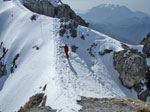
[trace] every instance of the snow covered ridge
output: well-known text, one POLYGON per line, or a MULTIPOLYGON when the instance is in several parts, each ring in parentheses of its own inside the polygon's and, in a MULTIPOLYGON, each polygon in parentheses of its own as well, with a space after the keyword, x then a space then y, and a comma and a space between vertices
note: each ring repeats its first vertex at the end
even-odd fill
MULTIPOLYGON (((18 111, 22 107, 28 102, 30 97, 38 95, 35 99, 37 98, 37 105, 42 105, 49 106, 53 109, 64 112, 75 112, 79 111, 82 107, 78 104, 77 105, 77 100, 81 100, 81 96, 89 97, 106 98, 116 97, 119 98, 130 97, 136 99, 137 95, 134 90, 130 90, 124 87, 120 82, 117 71, 114 69, 113 60, 113 52, 117 52, 123 50, 122 46, 119 41, 113 39, 105 35, 85 27, 78 25, 76 26, 73 21, 66 22, 61 19, 53 18, 36 14, 32 12, 27 10, 23 7, 16 1, 12 1, 6 2, 0 1, 0 42, 3 42, 2 47, 6 48, 2 61, 6 66, 7 74, 0 78, 0 111, 5 112, 11 112, 18 111), (67 61, 64 51, 60 46, 66 45, 66 43, 69 47, 69 58, 67 61), (13 72, 11 72, 11 68, 13 68, 13 72)), ((136 46, 135 48, 141 49, 144 46, 136 46)), ((128 47, 134 47, 132 46, 128 45, 128 47)), ((0 53, 4 52, 0 50, 0 53)))

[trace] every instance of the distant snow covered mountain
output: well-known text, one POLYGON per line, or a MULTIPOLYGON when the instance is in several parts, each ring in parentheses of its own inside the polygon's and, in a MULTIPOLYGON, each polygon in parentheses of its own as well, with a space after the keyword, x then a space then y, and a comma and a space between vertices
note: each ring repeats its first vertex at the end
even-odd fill
POLYGON ((91 28, 113 37, 114 38, 121 41, 132 44, 138 44, 149 31, 150 33, 150 18, 148 14, 141 12, 134 12, 129 9, 126 7, 125 6, 113 5, 102 4, 89 10, 87 13, 83 14, 78 14, 82 17, 87 21, 90 23, 91 28))
POLYGON ((122 21, 126 21, 126 19, 129 19, 134 17, 135 18, 140 18, 147 17, 148 15, 148 14, 141 12, 134 12, 132 11, 128 8, 124 6, 117 5, 107 4, 104 4, 97 6, 90 9, 87 13, 83 14, 80 14, 83 18, 90 22, 102 24, 119 24, 124 22, 122 21))
MULTIPOLYGON (((0 45, 1 61, 0 59, 1 68, 6 69, 7 73, 2 73, 2 76, 0 78, 0 112, 12 112, 17 111, 28 101, 30 97, 38 93, 43 93, 46 99, 45 104, 46 105, 63 112, 77 112, 82 107, 75 102, 81 98, 81 96, 102 98, 106 97, 108 98, 112 97, 121 98, 130 97, 137 100, 137 95, 135 91, 127 89, 123 86, 118 78, 118 72, 114 69, 113 60, 113 52, 123 50, 121 42, 103 34, 86 27, 78 25, 76 30, 72 30, 68 29, 60 36, 60 31, 63 31, 62 26, 68 27, 69 22, 63 22, 59 19, 41 15, 36 13, 36 17, 32 20, 34 13, 23 7, 20 1, 14 0, 12 1, 0 1, 0 45), (63 49, 59 47, 65 45, 67 43, 70 49, 69 54, 69 60, 66 59, 63 49), (109 53, 102 56, 100 54, 107 50, 110 49, 109 53), (77 34, 73 37, 73 33, 77 34)), ((141 50, 143 46, 140 45, 133 48, 138 48, 142 52, 141 50)), ((128 45, 132 48, 134 46, 128 45)))

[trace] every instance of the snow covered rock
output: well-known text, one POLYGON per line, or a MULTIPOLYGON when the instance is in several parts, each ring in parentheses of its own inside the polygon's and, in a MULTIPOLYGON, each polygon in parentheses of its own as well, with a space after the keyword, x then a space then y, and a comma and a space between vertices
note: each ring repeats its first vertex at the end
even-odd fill
POLYGON ((0 78, 3 76, 7 74, 6 65, 4 65, 1 61, 0 64, 0 78))
POLYGON ((119 73, 120 74, 119 77, 123 85, 128 88, 132 88, 135 84, 139 83, 142 79, 144 79, 146 71, 146 60, 145 55, 144 55, 140 53, 136 50, 131 50, 132 49, 128 50, 125 50, 114 53, 114 64, 115 68, 119 73))
POLYGON ((76 27, 77 29, 78 24, 73 20, 68 21, 68 24, 66 24, 63 22, 67 20, 64 19, 59 20, 61 21, 60 30, 59 31, 59 35, 62 36, 66 33, 66 32, 68 29, 71 36, 72 37, 74 38, 77 37, 77 32, 76 27))
POLYGON ((77 35, 77 30, 72 28, 71 30, 70 28, 70 31, 71 37, 75 38, 77 35))
POLYGON ((6 66, 6 62, 3 61, 6 56, 6 55, 8 51, 8 49, 7 49, 3 46, 3 42, 1 42, 0 47, 0 78, 7 74, 6 66))
POLYGON ((143 53, 147 55, 147 57, 150 57, 150 42, 146 42, 148 43, 145 43, 143 49, 143 53))

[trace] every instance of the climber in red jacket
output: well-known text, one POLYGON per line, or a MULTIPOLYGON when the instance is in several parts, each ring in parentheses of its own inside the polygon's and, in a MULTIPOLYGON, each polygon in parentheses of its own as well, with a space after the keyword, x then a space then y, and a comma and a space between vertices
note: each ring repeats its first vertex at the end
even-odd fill
POLYGON ((67 45, 67 44, 64 46, 60 46, 60 48, 64 48, 65 53, 67 58, 69 58, 69 57, 68 53, 69 49, 67 45))

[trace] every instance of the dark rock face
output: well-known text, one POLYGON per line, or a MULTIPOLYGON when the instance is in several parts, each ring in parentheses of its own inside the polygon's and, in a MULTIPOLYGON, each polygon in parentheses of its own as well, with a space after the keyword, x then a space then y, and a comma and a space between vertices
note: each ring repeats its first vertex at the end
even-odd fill
POLYGON ((5 61, 2 60, 5 58, 5 57, 8 51, 8 49, 7 49, 3 46, 3 42, 1 42, 0 45, 0 78, 8 74, 7 73, 6 65, 5 61))
POLYGON ((148 95, 149 97, 149 92, 150 92, 147 88, 145 91, 141 92, 142 93, 138 95, 138 98, 144 101, 146 101, 147 97, 148 95))
POLYGON ((59 35, 62 36, 66 33, 66 29, 62 28, 59 32, 59 35))
POLYGON ((93 49, 95 49, 97 47, 97 43, 94 43, 90 46, 91 47, 86 50, 89 52, 90 56, 95 57, 96 53, 93 49))
POLYGON ((14 72, 17 67, 17 66, 16 62, 20 55, 18 54, 16 54, 13 60, 12 65, 10 71, 12 74, 14 72))
POLYGON ((37 13, 42 14, 53 17, 55 16, 55 7, 47 1, 44 0, 44 1, 37 0, 39 1, 33 0, 27 0, 24 2, 24 6, 28 8, 30 10, 37 13))
POLYGON ((1 62, 0 63, 0 78, 5 75, 7 74, 6 65, 1 62))
POLYGON ((122 83, 125 87, 130 88, 134 87, 134 85, 139 84, 141 80, 145 78, 146 70, 147 66, 146 63, 146 59, 145 55, 144 55, 140 53, 136 50, 135 50, 129 49, 131 50, 125 50, 115 53, 114 54, 114 64, 115 68, 119 73, 120 74, 119 77, 122 83))
POLYGON ((48 1, 47 0, 39 1, 41 0, 34 1, 36 0, 27 0, 24 2, 24 6, 28 8, 30 10, 37 13, 45 15, 52 17, 63 18, 74 20, 78 25, 86 26, 87 27, 88 25, 83 19, 75 14, 75 13, 68 5, 60 3, 62 4, 55 7, 48 1))
POLYGON ((146 42, 148 43, 145 43, 143 49, 143 53, 147 55, 147 57, 150 57, 150 42, 146 42))

